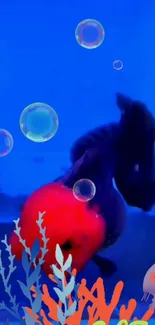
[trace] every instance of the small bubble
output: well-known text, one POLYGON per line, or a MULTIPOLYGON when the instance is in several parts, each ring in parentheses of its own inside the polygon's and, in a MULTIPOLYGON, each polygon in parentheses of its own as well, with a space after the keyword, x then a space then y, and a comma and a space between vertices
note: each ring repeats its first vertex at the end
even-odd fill
POLYGON ((113 68, 116 70, 121 70, 123 67, 123 62, 120 60, 115 60, 113 63, 113 68))
POLYGON ((10 153, 13 148, 13 145, 14 143, 12 135, 6 130, 4 129, 0 129, 0 157, 6 156, 6 155, 10 153))
POLYGON ((38 102, 39 103, 34 103, 26 107, 22 112, 20 118, 20 127, 22 132, 26 137, 32 141, 37 142, 44 142, 50 140, 56 133, 57 132, 59 123, 57 114, 53 108, 47 104, 38 102))
POLYGON ((96 189, 95 185, 91 180, 87 179, 80 179, 74 184, 73 189, 73 193, 75 198, 80 201, 85 202, 89 201, 94 197, 96 193, 96 189))
POLYGON ((77 26, 75 32, 75 37, 78 43, 83 47, 89 49, 94 49, 100 46, 102 43, 105 37, 105 32, 103 27, 101 24, 101 23, 96 20, 92 19, 88 19, 81 21, 77 26))

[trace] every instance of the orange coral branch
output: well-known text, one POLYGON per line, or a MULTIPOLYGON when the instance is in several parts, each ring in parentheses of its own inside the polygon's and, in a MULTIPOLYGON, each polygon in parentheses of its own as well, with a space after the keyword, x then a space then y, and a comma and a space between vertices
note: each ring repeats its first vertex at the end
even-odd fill
POLYGON ((42 287, 43 292, 42 296, 42 300, 48 308, 49 309, 49 313, 48 316, 55 321, 58 321, 57 310, 58 305, 53 298, 50 297, 47 285, 44 284, 42 287))
MULTIPOLYGON (((55 300, 51 297, 50 296, 47 285, 45 284, 43 284, 42 287, 42 300, 47 307, 48 307, 49 311, 48 316, 55 321, 58 321, 57 310, 58 305, 56 301, 55 303, 55 300)), ((31 290, 33 293, 33 297, 36 297, 36 290, 34 286, 31 289, 31 290)), ((30 311, 31 309, 28 310, 28 311, 30 315, 30 311)))
MULTIPOLYGON (((90 291, 86 288, 86 280, 82 280, 79 290, 79 299, 84 298, 82 301, 81 312, 84 308, 88 301, 91 301, 98 311, 98 318, 105 321, 106 325, 107 323, 108 325, 112 315, 116 307, 119 302, 122 291, 124 286, 123 282, 120 281, 116 286, 114 290, 110 304, 108 306, 106 303, 105 293, 104 282, 101 278, 98 278, 96 282, 90 291), (97 297, 94 297, 93 293, 94 293, 96 289, 97 293, 97 297)), ((80 305, 81 300, 78 304, 80 305)))
MULTIPOLYGON (((98 278, 90 290, 86 286, 87 282, 84 278, 79 285, 78 292, 78 308, 73 315, 68 317, 65 324, 67 325, 72 324, 76 325, 80 325, 82 318, 84 309, 89 301, 93 304, 87 308, 88 312, 88 325, 92 325, 94 323, 98 320, 104 321, 106 325, 109 325, 113 313, 120 300, 120 299, 124 285, 125 284, 121 281, 117 283, 114 289, 111 300, 109 304, 106 303, 106 299, 105 288, 103 279, 98 278), (98 292, 96 296, 94 296, 94 291, 98 292)), ((48 316, 54 321, 58 321, 57 309, 58 305, 62 308, 62 304, 59 300, 59 303, 56 303, 53 298, 51 298, 46 284, 42 285, 42 300, 48 308, 49 310, 48 316)), ((136 300, 132 299, 128 301, 128 306, 122 305, 120 309, 120 313, 119 317, 120 321, 126 320, 128 322, 130 321, 137 306, 136 300)), ((149 308, 142 318, 143 321, 148 321, 153 316, 154 312, 153 308, 149 308)), ((47 318, 42 308, 40 314, 43 318, 43 325, 53 325, 47 318)), ((33 314, 31 309, 27 307, 27 310, 32 317, 35 318, 35 323, 40 323, 38 316, 33 314)), ((73 302, 71 294, 68 298, 69 298, 69 304, 70 306, 73 302)), ((36 296, 36 292, 35 287, 32 288, 33 296, 36 296)), ((52 274, 48 277, 54 282, 56 282, 52 274)), ((67 284, 67 281, 65 277, 65 284, 67 284)), ((136 316, 133 320, 137 320, 136 316)))
POLYGON ((146 321, 150 320, 154 313, 154 309, 153 308, 149 308, 147 312, 146 312, 142 318, 142 320, 146 321))
MULTIPOLYGON (((34 314, 31 308, 27 307, 25 307, 25 309, 29 314, 31 317, 33 321, 34 319, 35 323, 36 323, 40 324, 39 317, 38 315, 34 314)), ((27 318, 25 316, 24 315, 23 319, 27 318)))
POLYGON ((44 311, 42 309, 40 313, 40 314, 43 318, 43 324, 46 325, 55 325, 50 321, 48 320, 46 316, 44 311))
POLYGON ((106 304, 105 291, 104 282, 103 280, 99 278, 98 296, 97 307, 98 305, 99 315, 100 319, 104 320, 106 324, 109 324, 111 317, 114 311, 120 300, 120 298, 124 285, 125 284, 121 281, 117 283, 114 289, 110 304, 108 305, 106 304))
POLYGON ((129 300, 127 308, 126 309, 125 305, 121 305, 123 306, 120 308, 120 320, 125 319, 129 322, 132 317, 133 314, 137 306, 137 302, 133 299, 129 300))
POLYGON ((88 306, 88 317, 89 315, 88 320, 88 325, 91 325, 95 323, 98 319, 99 318, 98 311, 97 311, 95 306, 93 304, 92 306, 88 306))
MULTIPOLYGON (((149 308, 143 316, 141 320, 145 321, 149 321, 153 315, 154 313, 154 309, 153 308, 149 308)), ((139 319, 137 317, 136 316, 134 319, 135 321, 139 319)))

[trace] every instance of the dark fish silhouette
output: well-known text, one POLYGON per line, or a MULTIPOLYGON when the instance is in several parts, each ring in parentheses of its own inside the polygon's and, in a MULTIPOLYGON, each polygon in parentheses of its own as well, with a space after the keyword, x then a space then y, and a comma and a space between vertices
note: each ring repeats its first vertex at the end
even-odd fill
MULTIPOLYGON (((76 141, 71 150, 71 160, 73 165, 89 148, 98 156, 100 167, 108 157, 110 166, 113 170, 113 175, 118 189, 128 204, 142 209, 145 211, 149 211, 155 202, 155 161, 154 152, 155 130, 155 119, 144 104, 137 101, 133 101, 129 98, 119 93, 116 96, 117 104, 121 112, 120 123, 114 123, 104 126, 99 127, 89 132, 76 141)), ((98 166, 94 167, 94 172, 98 166)))
MULTIPOLYGON (((75 162, 69 172, 65 175, 57 179, 58 182, 62 181, 64 185, 72 189, 76 181, 83 178, 91 179, 96 187, 96 193, 93 199, 88 202, 88 206, 94 210, 94 209, 105 219, 106 223, 106 238, 104 242, 103 249, 105 249, 115 243, 122 233, 124 229, 126 221, 126 205, 124 200, 119 192, 114 188, 113 183, 113 173, 112 152, 108 151, 106 156, 102 157, 102 154, 98 150, 89 148, 82 157, 75 162)), ((93 259, 95 263, 100 269, 103 275, 110 275, 117 270, 116 265, 111 261, 100 256, 96 254, 93 259)))
POLYGON ((119 140, 116 147, 117 157, 117 161, 114 176, 117 187, 129 205, 138 207, 148 212, 152 207, 155 201, 155 158, 154 154, 155 132, 155 119, 144 104, 138 101, 134 101, 120 94, 117 94, 117 104, 122 112, 119 127, 119 140))

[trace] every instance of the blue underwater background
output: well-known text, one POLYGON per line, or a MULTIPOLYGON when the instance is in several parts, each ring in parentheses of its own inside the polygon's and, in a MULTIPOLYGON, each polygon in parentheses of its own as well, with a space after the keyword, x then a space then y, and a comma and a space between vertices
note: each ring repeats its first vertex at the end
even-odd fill
MULTIPOLYGON (((77 138, 90 129, 102 124, 119 120, 119 111, 115 103, 115 93, 118 91, 137 99, 144 101, 155 116, 155 98, 154 94, 155 66, 155 48, 154 44, 155 26, 155 4, 153 0, 143 2, 130 0, 106 1, 73 1, 69 0, 63 1, 37 1, 1 0, 0 5, 0 127, 8 130, 14 138, 14 147, 10 154, 0 158, 0 191, 11 197, 20 195, 27 196, 39 187, 50 182, 57 177, 70 166, 69 151, 72 144, 77 138), (34 143, 22 135, 19 125, 19 118, 22 111, 27 105, 38 101, 47 103, 55 109, 59 117, 59 129, 54 138, 44 143, 34 143), (75 29, 78 23, 86 18, 92 18, 100 21, 105 30, 105 39, 101 46, 93 50, 84 49, 75 41, 75 29), (119 71, 113 70, 113 61, 117 59, 123 61, 123 69, 119 71)), ((107 291, 107 300, 109 300, 115 285, 119 280, 123 280, 125 284, 121 303, 126 303, 130 298, 134 298, 138 301, 137 316, 141 316, 148 307, 148 303, 141 303, 143 279, 148 268, 155 263, 155 212, 145 213, 135 208, 128 208, 128 220, 126 228, 121 238, 111 247, 104 252, 104 256, 109 258, 116 262, 118 270, 113 276, 104 279, 107 291)), ((0 197, 0 238, 4 239, 4 234, 9 234, 12 230, 13 225, 12 220, 19 217, 14 209, 0 197)), ((79 276, 86 278, 89 288, 100 275, 99 269, 91 261, 79 276)), ((24 303, 23 295, 17 289, 16 278, 22 279, 21 266, 19 262, 19 267, 13 285, 19 302, 24 303)), ((0 281, 0 301, 7 299, 3 290, 3 285, 0 281)), ((4 321, 8 316, 0 310, 0 321, 4 321)), ((48 283, 47 277, 43 275, 44 282, 48 283)), ((6 261, 4 256, 4 266, 6 261)))

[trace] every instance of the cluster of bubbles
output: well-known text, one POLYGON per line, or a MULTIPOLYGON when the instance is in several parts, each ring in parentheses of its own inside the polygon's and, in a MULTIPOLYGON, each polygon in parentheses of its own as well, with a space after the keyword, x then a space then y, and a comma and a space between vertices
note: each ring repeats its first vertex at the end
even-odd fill
MULTIPOLYGON (((87 49, 94 49, 98 47, 103 43, 105 36, 105 31, 102 25, 99 21, 92 19, 85 19, 78 24, 75 30, 75 37, 79 45, 87 49)), ((113 63, 113 68, 116 70, 120 70, 123 68, 123 64, 121 60, 115 60, 113 63)))
POLYGON ((96 192, 96 188, 94 183, 89 179, 80 179, 74 184, 73 189, 73 194, 76 199, 82 202, 87 202, 89 201, 95 196, 96 192))
MULTIPOLYGON (((58 116, 56 112, 49 104, 37 102, 30 105, 25 108, 21 113, 19 122, 21 130, 25 137, 34 142, 45 142, 53 138, 56 133, 58 129, 59 123, 58 116)), ((78 43, 83 47, 87 49, 94 49, 98 47, 103 43, 105 36, 105 32, 103 27, 101 23, 94 19, 87 19, 80 22, 77 26, 75 32, 75 37, 78 43)), ((0 157, 6 156, 9 152, 10 153, 13 147, 13 137, 8 131, 4 129, 0 129, 0 157)), ((78 188, 86 188, 86 185, 89 185, 93 183, 89 180, 85 181, 81 180, 78 187, 75 183, 75 197, 77 192, 76 189, 78 188), (84 186, 80 185, 80 184, 86 184, 84 186)), ((121 60, 115 60, 113 63, 113 68, 116 70, 120 70, 123 68, 123 64, 121 60)), ((91 186, 92 190, 91 194, 94 193, 95 186, 91 186)))

